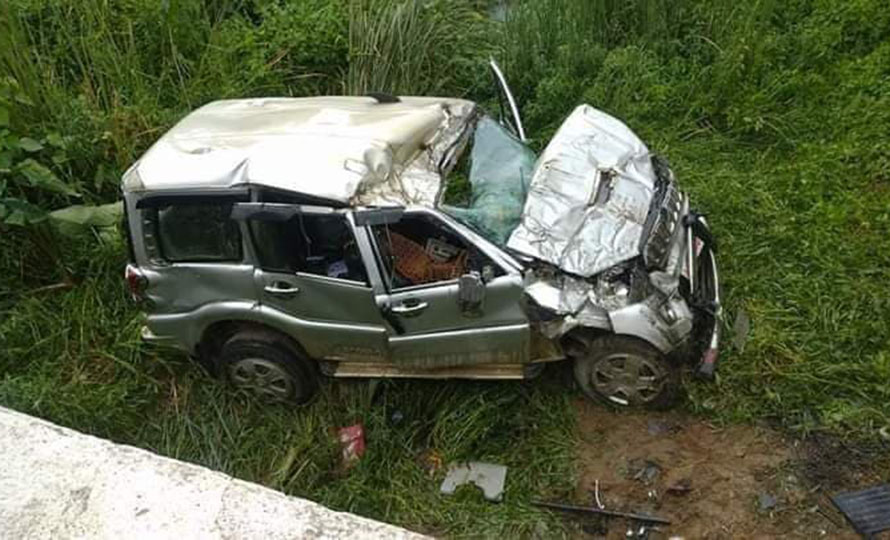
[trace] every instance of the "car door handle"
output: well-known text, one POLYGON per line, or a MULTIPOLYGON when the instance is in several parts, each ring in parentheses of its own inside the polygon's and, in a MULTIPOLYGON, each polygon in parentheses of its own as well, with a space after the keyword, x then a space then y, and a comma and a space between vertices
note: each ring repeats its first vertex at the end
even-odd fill
POLYGON ((419 314, 423 311, 428 308, 429 304, 426 302, 418 302, 414 303, 405 303, 392 307, 391 310, 395 314, 403 316, 415 316, 419 314))
POLYGON ((292 296, 300 292, 299 288, 295 286, 292 286, 286 283, 274 283, 264 287, 264 291, 269 294, 277 296, 292 296))

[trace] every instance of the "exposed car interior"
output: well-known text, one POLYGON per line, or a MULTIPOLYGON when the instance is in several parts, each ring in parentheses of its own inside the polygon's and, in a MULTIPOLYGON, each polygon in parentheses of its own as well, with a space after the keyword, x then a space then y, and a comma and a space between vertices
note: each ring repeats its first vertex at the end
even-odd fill
POLYGON ((324 215, 299 214, 286 222, 273 222, 252 220, 250 223, 251 231, 261 264, 264 269, 292 272, 299 272, 367 283, 367 274, 353 236, 343 216, 338 214, 324 215))
POLYGON ((377 225, 372 227, 373 232, 389 288, 396 289, 453 280, 468 272, 474 271, 482 274, 486 267, 490 267, 493 275, 499 275, 504 272, 475 246, 471 246, 444 224, 430 216, 422 214, 407 214, 398 222, 393 224, 377 225))

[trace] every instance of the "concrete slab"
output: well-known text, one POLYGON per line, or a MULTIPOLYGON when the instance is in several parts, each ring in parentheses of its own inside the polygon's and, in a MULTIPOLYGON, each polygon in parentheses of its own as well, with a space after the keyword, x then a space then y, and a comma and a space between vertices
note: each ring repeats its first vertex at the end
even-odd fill
POLYGON ((33 539, 41 538, 177 539, 257 538, 270 539, 311 538, 374 538, 411 539, 424 537, 400 528, 350 514, 333 511, 310 501, 293 497, 199 466, 159 456, 150 452, 96 438, 0 407, 0 538, 33 539))

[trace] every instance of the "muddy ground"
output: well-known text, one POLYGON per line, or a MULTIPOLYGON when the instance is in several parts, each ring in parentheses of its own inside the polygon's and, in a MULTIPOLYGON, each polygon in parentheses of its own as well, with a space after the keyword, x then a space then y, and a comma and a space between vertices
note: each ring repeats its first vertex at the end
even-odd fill
MULTIPOLYGON (((608 509, 648 513, 672 520, 670 524, 648 532, 648 538, 755 538, 778 537, 813 538, 859 538, 828 500, 828 495, 844 489, 867 487, 888 479, 887 462, 881 462, 882 448, 871 448, 861 451, 836 440, 813 438, 804 441, 789 438, 766 426, 739 426, 719 427, 681 412, 650 413, 620 413, 579 399, 580 479, 575 493, 576 503, 595 504, 594 492, 598 483, 600 502, 608 509)), ((578 537, 627 538, 629 523, 623 519, 570 518, 578 537)))

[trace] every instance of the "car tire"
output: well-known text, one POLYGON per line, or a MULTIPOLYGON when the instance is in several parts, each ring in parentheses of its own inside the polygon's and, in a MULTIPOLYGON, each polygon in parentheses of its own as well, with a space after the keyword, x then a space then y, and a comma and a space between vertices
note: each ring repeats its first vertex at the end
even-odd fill
POLYGON ((236 333, 222 344, 219 358, 221 370, 227 381, 237 389, 249 392, 267 403, 279 403, 302 404, 308 402, 315 394, 318 388, 318 378, 314 363, 310 360, 285 338, 272 331, 249 330, 236 333))
POLYGON ((574 360, 574 373, 576 382, 587 397, 617 408, 642 408, 660 410, 670 408, 676 401, 680 393, 680 370, 664 355, 647 342, 630 336, 608 335, 589 340, 584 350, 579 352, 574 360))

